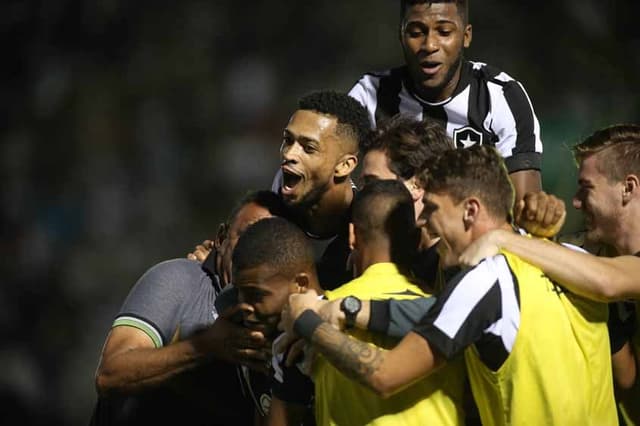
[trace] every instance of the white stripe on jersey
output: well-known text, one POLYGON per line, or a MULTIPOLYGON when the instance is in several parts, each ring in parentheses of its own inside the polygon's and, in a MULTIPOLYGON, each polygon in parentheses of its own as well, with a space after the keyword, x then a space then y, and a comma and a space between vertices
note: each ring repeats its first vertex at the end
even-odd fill
MULTIPOLYGON (((512 151, 516 146, 517 135, 516 122, 514 116, 503 94, 503 86, 489 81, 487 85, 492 101, 491 109, 485 120, 485 124, 488 120, 493 126, 494 122, 493 117, 500 117, 499 124, 499 128, 491 127, 491 130, 498 136, 499 140, 495 146, 497 150, 502 156, 506 158, 512 156, 512 151)), ((496 78, 502 81, 505 81, 503 72, 496 78)))
MULTIPOLYGON (((367 109, 369 116, 370 122, 373 128, 376 126, 375 113, 377 106, 377 96, 376 94, 379 87, 380 80, 379 76, 368 75, 367 78, 361 78, 356 84, 348 93, 348 95, 356 100, 367 109)), ((381 75, 387 75, 391 73, 387 70, 385 73, 381 73, 381 75)))
MULTIPOLYGON (((536 115, 533 113, 534 127, 534 133, 536 138, 535 145, 535 151, 542 153, 543 151, 543 147, 540 135, 540 125, 536 115)), ((533 106, 529 96, 523 85, 519 82, 517 82, 527 99, 531 111, 533 111, 533 106)))
POLYGON ((455 130, 469 125, 468 110, 468 106, 471 87, 470 85, 447 103, 444 107, 447 117, 447 121, 446 130, 448 135, 453 135, 455 130))
POLYGON ((464 323, 473 309, 491 289, 495 284, 498 277, 495 271, 486 259, 465 275, 447 299, 438 316, 434 323, 434 325, 450 338, 454 340, 457 333, 464 323))

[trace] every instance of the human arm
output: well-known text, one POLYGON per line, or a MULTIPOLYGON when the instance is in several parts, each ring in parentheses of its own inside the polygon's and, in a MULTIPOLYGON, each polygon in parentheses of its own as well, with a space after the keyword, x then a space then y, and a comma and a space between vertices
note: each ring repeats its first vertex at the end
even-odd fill
POLYGON ((292 335, 297 334, 313 345, 332 364, 345 375, 367 387, 382 397, 388 397, 418 379, 428 374, 444 363, 444 359, 433 352, 425 339, 415 333, 409 333, 393 350, 384 350, 352 338, 321 319, 314 311, 296 301, 295 295, 291 295, 288 307, 283 312, 283 323, 288 334, 292 335))
POLYGON ((462 264, 474 265, 484 258, 498 253, 501 249, 511 252, 526 261, 538 267, 553 280, 557 281, 574 293, 598 301, 614 301, 640 297, 640 282, 637 278, 640 274, 640 258, 633 256, 621 256, 610 258, 600 257, 572 249, 544 240, 529 238, 504 230, 494 230, 484 235, 469 246, 461 256, 460 260, 462 264))
POLYGON ((515 199, 517 203, 524 198, 526 194, 538 192, 542 191, 541 175, 539 170, 530 169, 526 170, 521 170, 510 173, 509 176, 514 187, 515 193, 515 199))
POLYGON ((261 333, 249 330, 232 323, 229 319, 240 307, 217 319, 212 325, 188 338, 159 348, 147 333, 136 327, 122 325, 112 328, 106 340, 96 373, 95 382, 98 394, 103 395, 111 393, 132 393, 165 383, 182 372, 193 368, 214 358, 229 362, 244 364, 263 371, 269 355, 265 348, 266 340, 261 333))

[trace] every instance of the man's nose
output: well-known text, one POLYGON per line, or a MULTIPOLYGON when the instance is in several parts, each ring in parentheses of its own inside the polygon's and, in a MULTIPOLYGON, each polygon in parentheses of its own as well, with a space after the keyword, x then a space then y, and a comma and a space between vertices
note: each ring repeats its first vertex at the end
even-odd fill
POLYGON ((282 159, 287 162, 296 161, 299 155, 300 147, 298 143, 292 143, 294 144, 283 142, 280 150, 282 159))

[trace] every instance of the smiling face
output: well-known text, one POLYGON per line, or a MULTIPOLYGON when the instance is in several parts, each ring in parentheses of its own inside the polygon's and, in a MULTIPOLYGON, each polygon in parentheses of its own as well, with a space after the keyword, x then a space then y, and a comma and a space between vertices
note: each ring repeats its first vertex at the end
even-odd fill
POLYGON ((406 63, 412 80, 419 95, 424 97, 427 101, 438 102, 444 100, 451 96, 459 80, 463 48, 469 47, 471 40, 471 25, 465 25, 459 13, 457 3, 432 3, 426 2, 408 6, 402 23, 401 40, 406 63))
POLYGON ((244 312, 244 325, 249 329, 261 331, 268 338, 274 337, 278 332, 277 328, 282 310, 288 299, 289 294, 297 290, 295 279, 286 278, 271 266, 265 264, 237 271, 234 284, 237 288, 239 293, 239 302, 250 304, 255 312, 244 312))
POLYGON ((335 117, 306 110, 298 110, 293 115, 284 131, 283 140, 280 151, 281 155, 281 169, 283 173, 283 182, 280 190, 283 201, 289 205, 312 205, 318 202, 324 193, 332 186, 335 169, 340 159, 339 141, 336 133, 337 121, 335 117))
POLYGON ((441 237, 437 247, 440 258, 440 263, 443 268, 446 268, 457 265, 459 257, 464 250, 472 242, 470 233, 466 230, 463 218, 465 213, 464 208, 464 202, 455 203, 450 196, 432 193, 427 193, 424 198, 424 209, 421 217, 426 223, 430 236, 434 237, 441 237))
POLYGON ((573 199, 573 204, 576 209, 582 210, 587 234, 587 240, 594 242, 600 242, 610 244, 614 244, 618 231, 618 223, 617 219, 621 213, 622 201, 621 196, 625 185, 621 182, 610 182, 607 178, 598 168, 598 153, 585 158, 580 165, 578 180, 578 189, 573 199))

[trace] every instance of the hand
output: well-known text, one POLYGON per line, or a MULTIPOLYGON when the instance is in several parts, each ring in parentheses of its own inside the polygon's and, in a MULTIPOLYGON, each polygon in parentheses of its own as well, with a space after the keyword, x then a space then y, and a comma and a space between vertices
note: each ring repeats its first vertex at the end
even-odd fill
POLYGON ((201 263, 205 260, 214 247, 214 242, 210 240, 205 240, 200 244, 196 246, 193 252, 187 254, 188 259, 197 261, 201 263))
POLYGON ((530 233, 538 237, 548 238, 552 237, 558 233, 564 224, 566 216, 566 212, 565 203, 561 200, 553 195, 541 191, 539 192, 529 192, 514 206, 514 220, 516 224, 523 227, 530 233))
POLYGON ((501 232, 509 232, 499 229, 488 232, 477 239, 467 247, 459 257, 459 263, 463 266, 474 266, 484 259, 495 255, 499 253, 500 247, 498 243, 498 239, 501 232))
POLYGON ((271 363, 271 342, 265 338, 262 332, 251 330, 235 323, 230 319, 235 315, 241 312, 253 310, 249 304, 241 303, 230 308, 218 317, 208 332, 214 335, 219 344, 214 350, 221 359, 229 362, 242 364, 250 368, 264 373, 268 373, 271 363))
POLYGON ((295 334, 293 330, 293 325, 300 315, 307 309, 311 309, 318 313, 321 305, 327 302, 318 299, 318 294, 313 290, 309 290, 304 293, 295 293, 290 295, 288 303, 283 309, 279 326, 280 330, 284 331, 293 337, 295 334))

